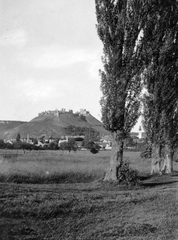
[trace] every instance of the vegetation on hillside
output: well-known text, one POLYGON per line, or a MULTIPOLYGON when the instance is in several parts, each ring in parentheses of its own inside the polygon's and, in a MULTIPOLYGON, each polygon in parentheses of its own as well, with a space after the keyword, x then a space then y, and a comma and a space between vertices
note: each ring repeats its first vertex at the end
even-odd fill
POLYGON ((103 125, 100 121, 96 119, 90 114, 85 116, 78 113, 67 112, 57 116, 53 114, 41 115, 33 119, 29 122, 24 122, 23 124, 16 122, 16 125, 10 124, 0 123, 0 139, 16 139, 17 134, 20 132, 21 138, 27 138, 27 135, 34 138, 38 138, 45 135, 47 137, 60 138, 61 136, 68 135, 83 134, 89 130, 98 132, 102 135, 103 134, 108 134, 108 132, 104 129, 103 125))

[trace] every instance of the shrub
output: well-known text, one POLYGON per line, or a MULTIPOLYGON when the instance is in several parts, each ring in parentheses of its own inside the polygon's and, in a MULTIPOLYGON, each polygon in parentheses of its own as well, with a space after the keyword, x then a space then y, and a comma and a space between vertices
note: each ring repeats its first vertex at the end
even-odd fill
POLYGON ((94 154, 98 153, 100 151, 98 149, 93 147, 93 148, 90 149, 90 152, 94 154))
POLYGON ((21 149, 21 142, 20 141, 16 141, 13 143, 14 149, 21 149))
POLYGON ((84 147, 89 150, 90 150, 91 153, 95 154, 99 152, 100 148, 100 146, 92 141, 87 141, 89 142, 85 143, 84 147))
POLYGON ((33 149, 33 145, 29 143, 23 142, 21 144, 21 149, 26 150, 32 150, 33 149))
POLYGON ((50 143, 48 148, 51 150, 58 150, 59 149, 58 144, 59 143, 53 142, 50 143))
POLYGON ((77 148, 77 144, 75 140, 76 139, 70 138, 69 137, 68 142, 62 142, 60 145, 60 149, 62 150, 66 150, 70 152, 71 151, 75 151, 76 153, 78 146, 77 148))
POLYGON ((84 121, 87 121, 85 116, 84 115, 80 115, 80 119, 84 121))
POLYGON ((130 169, 129 162, 124 162, 126 163, 123 163, 121 167, 119 169, 119 174, 118 181, 121 183, 128 185, 138 185, 140 181, 139 180, 138 171, 131 168, 130 169))
POLYGON ((4 140, 0 139, 0 149, 4 149, 5 148, 5 144, 4 140))
POLYGON ((5 143, 5 148, 10 149, 14 149, 14 145, 8 142, 9 143, 5 143))
POLYGON ((151 152, 151 148, 152 147, 148 146, 141 152, 140 157, 143 158, 151 158, 152 150, 151 152))

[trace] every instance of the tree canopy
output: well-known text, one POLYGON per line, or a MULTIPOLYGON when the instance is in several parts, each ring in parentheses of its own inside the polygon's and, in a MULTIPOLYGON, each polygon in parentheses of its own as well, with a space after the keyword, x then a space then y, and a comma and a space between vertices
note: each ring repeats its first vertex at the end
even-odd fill
POLYGON ((139 97, 142 90, 142 84, 146 86, 148 94, 144 97, 144 107, 145 125, 149 138, 153 144, 154 161, 158 163, 158 155, 160 155, 162 145, 164 145, 168 159, 170 158, 172 149, 177 139, 175 132, 177 125, 178 112, 177 108, 178 84, 177 78, 178 52, 178 0, 159 1, 151 0, 95 0, 96 5, 97 27, 98 35, 103 44, 103 70, 100 70, 101 80, 101 88, 103 95, 101 101, 102 118, 105 128, 111 132, 113 137, 110 167, 108 171, 107 179, 118 179, 118 170, 122 162, 123 150, 123 140, 135 124, 140 114, 140 101, 139 97))
POLYGON ((148 13, 146 22, 143 33, 146 40, 144 44, 144 51, 143 51, 145 58, 144 60, 146 68, 144 79, 148 93, 145 95, 144 102, 144 107, 145 125, 149 139, 153 144, 153 163, 152 161, 153 172, 167 171, 167 173, 172 171, 172 166, 171 160, 173 153, 173 149, 177 139, 176 133, 178 129, 177 126, 177 114, 178 92, 178 83, 177 78, 178 60, 178 2, 175 0, 169 0, 164 2, 156 1, 150 5, 150 10, 148 13), (169 159, 165 171, 165 164, 166 156, 164 156, 163 164, 161 164, 162 159, 161 152, 163 147, 167 156, 167 160, 169 159))
POLYGON ((142 59, 142 51, 143 45, 142 36, 142 30, 145 22, 146 16, 142 1, 129 1, 121 0, 115 1, 107 0, 95 0, 96 5, 97 27, 98 35, 103 44, 103 56, 102 58, 104 70, 100 70, 102 97, 101 102, 102 120, 106 129, 111 131, 113 137, 111 158, 110 165, 106 179, 116 180, 118 177, 119 171, 118 171, 123 161, 123 141, 132 128, 135 124, 140 114, 140 102, 139 98, 142 87, 141 74, 143 70, 142 59))

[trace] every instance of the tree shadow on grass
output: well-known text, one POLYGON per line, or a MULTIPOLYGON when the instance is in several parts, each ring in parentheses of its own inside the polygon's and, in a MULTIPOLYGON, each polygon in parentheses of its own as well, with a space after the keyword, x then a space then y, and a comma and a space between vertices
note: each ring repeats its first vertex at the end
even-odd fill
POLYGON ((153 187, 161 185, 166 185, 178 182, 178 172, 174 171, 171 175, 167 174, 161 175, 150 175, 142 176, 140 177, 141 185, 145 187, 153 187))

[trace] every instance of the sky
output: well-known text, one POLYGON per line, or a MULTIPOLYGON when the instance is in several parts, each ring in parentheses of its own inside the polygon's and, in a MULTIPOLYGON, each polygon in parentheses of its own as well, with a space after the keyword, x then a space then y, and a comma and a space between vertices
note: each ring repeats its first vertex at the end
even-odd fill
POLYGON ((86 109, 95 117, 100 120, 101 116, 100 98, 101 98, 99 69, 103 69, 101 59, 103 52, 102 43, 97 34, 96 27, 95 0, 0 0, 0 81, 1 85, 0 90, 0 120, 14 120, 29 121, 38 115, 39 112, 64 108, 67 110, 71 109, 75 112, 81 109, 86 109))
POLYGON ((78 111, 82 108, 86 109, 94 116, 99 119, 101 115, 99 102, 101 97, 99 69, 102 68, 101 58, 102 54, 102 44, 97 34, 96 27, 95 0, 0 0, 0 81, 1 85, 0 90, 0 120, 16 120, 29 121, 43 111, 65 108, 66 110, 71 109, 78 111))

